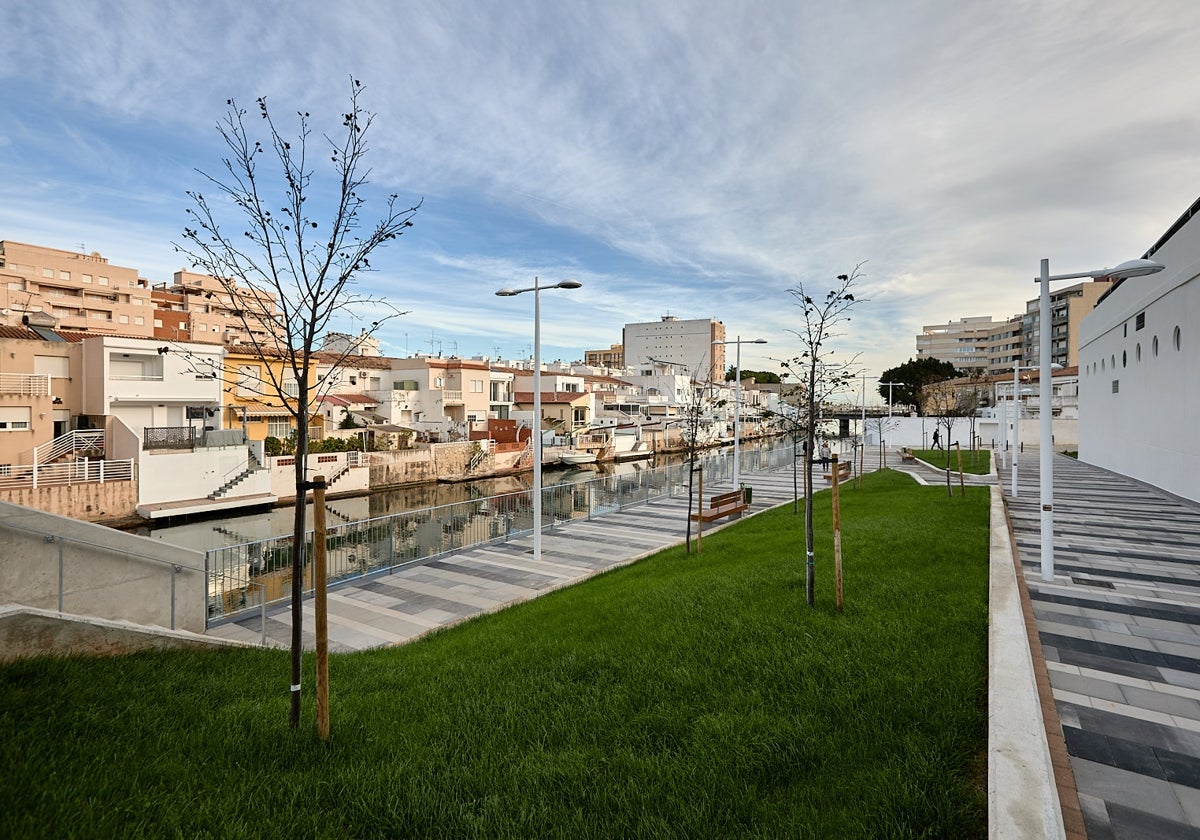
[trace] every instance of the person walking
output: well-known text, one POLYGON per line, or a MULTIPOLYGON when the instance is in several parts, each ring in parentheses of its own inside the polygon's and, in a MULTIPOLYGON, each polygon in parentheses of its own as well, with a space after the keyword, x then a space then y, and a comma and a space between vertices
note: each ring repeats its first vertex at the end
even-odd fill
POLYGON ((939 430, 935 427, 932 438, 932 449, 938 449, 942 448, 939 430))
POLYGON ((827 468, 831 458, 831 451, 827 442, 823 441, 820 448, 820 460, 822 468, 827 468))

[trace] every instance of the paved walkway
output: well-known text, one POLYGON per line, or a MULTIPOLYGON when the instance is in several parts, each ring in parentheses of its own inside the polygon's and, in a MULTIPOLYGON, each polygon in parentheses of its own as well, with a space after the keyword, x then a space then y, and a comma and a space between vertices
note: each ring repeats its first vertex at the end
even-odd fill
MULTIPOLYGON (((1199 838, 1200 828, 1200 506, 1064 456, 1055 457, 1055 579, 1051 582, 1041 581, 1037 451, 1020 457, 1020 497, 1008 499, 1011 519, 1051 685, 1076 784, 1088 838, 1199 838)), ((1009 494, 1009 474, 1002 471, 1004 493, 1009 494)))
MULTIPOLYGON (((532 559, 532 535, 462 551, 405 569, 330 588, 328 596, 330 651, 349 651, 400 643, 472 616, 496 610, 625 564, 685 540, 687 497, 677 497, 637 505, 587 521, 574 521, 543 531, 541 561, 532 559)), ((754 489, 749 516, 793 498, 791 469, 768 472, 743 474, 742 481, 754 489)), ((262 616, 255 614, 210 628, 207 635, 255 643, 262 641, 262 616)), ((267 608, 266 629, 267 643, 289 647, 291 630, 290 604, 286 603, 267 608)), ((310 648, 316 645, 311 631, 316 623, 311 598, 304 602, 304 644, 310 648)), ((728 482, 705 488, 705 496, 733 489, 728 482)), ((829 486, 816 474, 817 488, 829 486)), ((718 526, 709 524, 706 532, 718 526)))

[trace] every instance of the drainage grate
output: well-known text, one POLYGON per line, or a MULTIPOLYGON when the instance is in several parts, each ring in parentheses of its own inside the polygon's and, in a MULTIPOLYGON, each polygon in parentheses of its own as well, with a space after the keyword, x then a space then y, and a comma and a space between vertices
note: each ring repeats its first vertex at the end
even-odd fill
POLYGON ((1101 588, 1111 589, 1115 588, 1112 582, 1104 580, 1091 579, 1072 576, 1071 580, 1077 584, 1101 588))

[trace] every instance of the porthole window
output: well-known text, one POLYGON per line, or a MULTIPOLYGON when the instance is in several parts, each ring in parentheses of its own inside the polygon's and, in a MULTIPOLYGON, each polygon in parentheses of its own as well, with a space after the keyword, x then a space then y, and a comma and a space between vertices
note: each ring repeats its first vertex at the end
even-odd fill
POLYGON ((1136 362, 1140 363, 1142 354, 1140 342, 1135 347, 1135 358, 1136 362))
POLYGON ((1178 352, 1181 348, 1181 331, 1179 326, 1175 326, 1173 333, 1173 341, 1174 349, 1178 352))
POLYGON ((1154 336, 1152 342, 1152 356, 1157 357, 1159 353, 1159 341, 1157 336, 1154 336))

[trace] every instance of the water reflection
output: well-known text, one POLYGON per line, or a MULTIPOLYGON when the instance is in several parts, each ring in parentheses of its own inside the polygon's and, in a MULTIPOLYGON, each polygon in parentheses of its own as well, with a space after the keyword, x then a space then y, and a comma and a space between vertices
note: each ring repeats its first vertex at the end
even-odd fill
MULTIPOLYGON (((327 526, 332 526, 406 512, 515 493, 528 493, 531 488, 531 473, 522 475, 483 479, 466 482, 428 484, 379 491, 363 496, 330 499, 326 504, 327 526)), ((203 550, 262 540, 291 534, 293 529, 294 506, 260 509, 247 513, 135 528, 135 533, 184 547, 203 550)), ((589 481, 600 476, 635 476, 654 467, 682 462, 682 456, 661 456, 657 461, 648 460, 587 465, 571 469, 548 468, 542 473, 545 487, 589 481)), ((306 521, 311 529, 313 507, 310 501, 306 521)))

